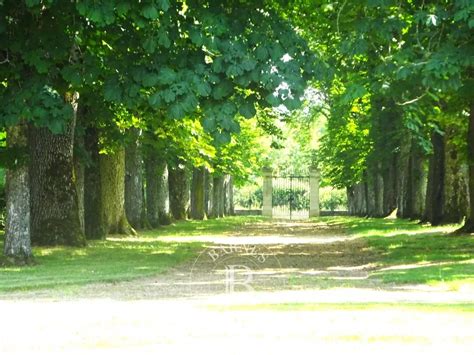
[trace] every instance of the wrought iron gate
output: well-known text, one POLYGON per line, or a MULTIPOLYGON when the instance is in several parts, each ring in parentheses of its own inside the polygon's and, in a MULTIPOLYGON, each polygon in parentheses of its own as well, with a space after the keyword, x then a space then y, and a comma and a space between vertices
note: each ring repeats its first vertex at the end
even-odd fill
POLYGON ((301 175, 287 175, 283 176, 273 176, 272 187, 272 215, 277 218, 301 219, 305 218, 309 218, 310 198, 310 185, 309 176, 301 175))

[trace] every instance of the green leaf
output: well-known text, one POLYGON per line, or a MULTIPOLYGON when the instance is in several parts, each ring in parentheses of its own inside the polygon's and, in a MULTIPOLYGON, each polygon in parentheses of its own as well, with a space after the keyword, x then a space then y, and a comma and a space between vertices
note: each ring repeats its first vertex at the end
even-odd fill
POLYGON ((31 8, 40 4, 40 0, 25 0, 26 5, 31 8))
POLYGON ((256 110, 253 103, 251 103, 247 102, 240 106, 239 111, 240 114, 247 119, 249 119, 255 116, 256 114, 256 110))
POLYGON ((168 35, 165 30, 163 30, 159 32, 158 37, 158 43, 166 48, 168 48, 171 46, 171 42, 168 36, 168 35))
POLYGON ((154 73, 148 73, 148 75, 145 75, 142 81, 144 86, 147 87, 152 87, 158 84, 160 80, 160 78, 158 74, 154 73))
POLYGON ((155 6, 152 4, 148 4, 150 5, 147 5, 143 8, 142 13, 143 16, 148 19, 156 19, 159 15, 159 13, 155 6))
POLYGON ((79 69, 71 66, 66 66, 68 67, 64 67, 61 71, 62 77, 68 82, 74 86, 78 86, 81 85, 82 81, 82 76, 78 70, 79 69))
POLYGON ((167 111, 168 115, 171 119, 180 119, 184 117, 185 115, 185 111, 182 102, 175 102, 175 103, 171 105, 167 111))
POLYGON ((215 58, 212 64, 212 70, 216 73, 222 73, 224 70, 224 62, 222 57, 218 57, 216 58, 215 58))
POLYGON ((255 52, 257 59, 259 59, 261 61, 265 61, 268 57, 268 51, 263 45, 259 45, 256 50, 256 54, 255 52))
POLYGON ((189 36, 191 40, 194 44, 198 46, 202 46, 203 43, 203 39, 201 34, 198 30, 194 29, 190 30, 189 36))
POLYGON ((153 36, 149 36, 143 43, 143 47, 148 53, 152 54, 155 52, 156 48, 157 45, 156 40, 153 36))
POLYGON ((280 101, 279 98, 272 93, 268 95, 267 95, 265 99, 267 103, 269 103, 272 107, 276 107, 280 105, 280 101))
POLYGON ((171 84, 175 81, 177 76, 173 69, 166 67, 165 67, 161 69, 158 76, 159 82, 159 83, 163 85, 167 85, 171 84))
POLYGON ((161 96, 159 92, 155 92, 157 93, 152 94, 148 99, 149 104, 155 109, 161 106, 162 101, 161 96))
POLYGON ((113 78, 114 79, 106 80, 106 81, 104 85, 104 96, 105 100, 109 101, 118 102, 121 100, 121 92, 120 85, 117 79, 113 78))
POLYGON ((157 0, 157 3, 164 12, 168 11, 169 7, 170 7, 170 4, 169 0, 157 0))
POLYGON ((217 100, 223 99, 225 97, 229 95, 233 92, 233 84, 229 81, 228 80, 224 80, 219 83, 214 89, 212 93, 213 97, 217 100))
POLYGON ((202 125, 206 132, 214 132, 216 129, 216 124, 215 117, 213 116, 206 116, 203 120, 202 125))
POLYGON ((170 103, 176 100, 176 95, 174 91, 170 89, 166 89, 168 90, 163 91, 162 96, 164 100, 166 103, 170 103))
POLYGON ((202 97, 206 97, 209 96, 212 90, 210 85, 206 82, 198 82, 196 85, 196 90, 198 95, 202 97))

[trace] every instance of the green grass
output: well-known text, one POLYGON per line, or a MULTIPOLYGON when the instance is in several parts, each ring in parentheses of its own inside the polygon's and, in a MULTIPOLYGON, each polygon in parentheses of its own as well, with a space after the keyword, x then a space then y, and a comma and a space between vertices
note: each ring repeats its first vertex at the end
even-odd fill
MULTIPOLYGON (((46 247, 34 248, 37 266, 18 268, 14 267, 0 268, 0 292, 74 286, 97 282, 113 282, 154 275, 195 256, 202 247, 203 243, 198 236, 224 236, 240 231, 243 225, 263 221, 263 217, 246 216, 204 221, 184 221, 154 230, 141 233, 139 237, 127 237, 113 236, 104 241, 90 242, 88 248, 46 247)), ((474 236, 453 236, 448 234, 458 226, 451 226, 432 228, 404 220, 376 219, 367 219, 347 217, 325 217, 317 220, 346 230, 350 234, 365 241, 366 247, 373 256, 376 269, 370 273, 369 278, 389 284, 399 285, 406 284, 437 284, 442 283, 453 289, 457 289, 466 285, 474 285, 474 236)), ((357 287, 364 286, 365 280, 336 280, 306 276, 311 282, 305 279, 289 280, 290 284, 316 284, 325 288, 340 287, 357 287)), ((3 245, 0 231, 0 249, 3 245)))
POLYGON ((380 279, 386 283, 405 284, 432 284, 445 283, 454 288, 458 288, 463 283, 474 283, 474 236, 470 235, 457 236, 450 234, 460 226, 452 225, 437 227, 424 226, 412 221, 387 219, 366 219, 345 217, 337 219, 327 219, 328 223, 342 226, 352 235, 366 239, 368 247, 372 252, 379 255, 377 263, 380 268, 369 277, 380 279))
MULTIPOLYGON (((34 247, 36 265, 27 267, 8 267, 0 268, 0 292, 78 286, 98 282, 112 282, 129 280, 158 274, 181 262, 196 256, 202 247, 202 243, 191 240, 184 243, 165 241, 166 237, 182 236, 185 242, 185 236, 214 235, 224 235, 247 223, 262 219, 258 217, 234 217, 222 219, 203 221, 184 221, 154 230, 144 231, 137 237, 110 236, 106 241, 90 241, 87 248, 55 247, 34 247)), ((3 239, 0 231, 0 247, 3 251, 3 239)))

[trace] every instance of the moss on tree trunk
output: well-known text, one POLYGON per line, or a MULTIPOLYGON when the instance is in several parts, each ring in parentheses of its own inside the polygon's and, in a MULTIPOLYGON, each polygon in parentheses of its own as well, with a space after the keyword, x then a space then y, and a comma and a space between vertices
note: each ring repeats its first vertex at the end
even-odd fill
MULTIPOLYGON (((6 212, 7 210, 5 230, 4 255, 8 264, 22 265, 30 263, 33 259, 30 237, 30 203, 29 174, 27 161, 20 159, 16 159, 16 163, 8 168, 6 174, 6 212)), ((12 127, 7 130, 7 148, 26 152, 27 146, 27 126, 23 123, 12 127)))
POLYGON ((89 158, 84 170, 84 216, 85 234, 87 239, 104 239, 107 234, 108 228, 103 211, 102 202, 102 190, 99 150, 99 143, 98 130, 95 128, 88 128, 85 133, 84 146, 89 158))
POLYGON ((131 226, 135 229, 141 229, 147 226, 144 213, 145 205, 143 195, 143 188, 144 184, 143 175, 143 166, 142 157, 139 139, 139 129, 132 129, 130 133, 132 138, 132 142, 128 144, 125 150, 125 209, 127 218, 131 226))
POLYGON ((107 227, 108 234, 120 234, 131 235, 136 233, 129 223, 126 216, 125 209, 125 152, 122 147, 115 152, 105 155, 100 155, 99 159, 100 163, 101 192, 102 200, 102 217, 107 227))
POLYGON ((467 139, 467 146, 468 168, 468 194, 470 203, 470 207, 465 224, 459 231, 469 233, 474 233, 474 99, 470 104, 470 109, 468 126, 467 139))
POLYGON ((191 190, 191 212, 190 214, 192 219, 202 220, 206 217, 205 210, 205 167, 200 167, 198 168, 193 168, 193 172, 191 190))
POLYGON ((190 192, 189 189, 189 181, 188 177, 187 170, 184 164, 179 164, 179 163, 173 166, 168 166, 169 199, 170 209, 172 215, 174 219, 179 220, 186 219, 189 205, 190 192))
POLYGON ((81 228, 77 192, 74 177, 74 165, 73 152, 75 121, 75 114, 67 126, 64 133, 55 135, 46 128, 39 128, 31 125, 29 131, 31 204, 31 239, 34 244, 43 245, 62 245, 85 246, 85 238, 81 228))
POLYGON ((444 161, 444 154, 445 149, 443 136, 437 132, 433 132, 431 138, 433 149, 433 153, 430 157, 429 162, 428 178, 425 207, 422 221, 429 222, 433 225, 438 225, 442 222, 443 216, 442 207, 444 203, 444 176, 445 172, 444 161))
POLYGON ((459 223, 468 215, 469 211, 468 184, 468 170, 459 147, 455 143, 456 138, 465 134, 464 127, 448 126, 445 131, 444 139, 445 141, 445 172, 444 176, 445 180, 444 185, 444 194, 442 210, 443 211, 442 224, 459 223))
POLYGON ((224 176, 214 176, 213 180, 212 199, 212 211, 211 216, 215 218, 224 217, 224 201, 225 197, 224 192, 224 176))
POLYGON ((355 216, 360 216, 362 217, 367 215, 367 207, 365 191, 365 183, 360 183, 347 188, 348 210, 349 214, 355 216))

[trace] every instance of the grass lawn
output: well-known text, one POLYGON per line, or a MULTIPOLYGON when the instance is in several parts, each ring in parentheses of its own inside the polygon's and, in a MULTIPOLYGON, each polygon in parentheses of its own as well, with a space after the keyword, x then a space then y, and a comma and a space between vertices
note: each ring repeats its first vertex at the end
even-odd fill
MULTIPOLYGON (((0 292, 72 286, 76 286, 95 282, 113 282, 155 275, 197 255, 203 245, 197 236, 224 236, 240 230, 244 224, 266 221, 261 217, 246 216, 204 221, 185 221, 150 231, 142 231, 138 237, 110 236, 107 240, 90 242, 88 248, 50 247, 35 247, 34 252, 37 264, 33 266, 20 268, 14 267, 0 268, 0 292), (166 237, 181 237, 177 238, 167 240, 166 237)), ((474 236, 453 236, 448 233, 458 226, 449 226, 433 228, 405 220, 369 219, 346 217, 325 217, 317 220, 335 227, 335 233, 339 233, 341 228, 345 229, 349 234, 364 241, 364 245, 375 257, 376 268, 370 273, 369 278, 380 280, 386 283, 399 284, 429 284, 444 283, 454 290, 469 284, 474 285, 474 236)), ((324 279, 312 277, 310 283, 317 283, 318 287, 324 286, 324 279)), ((335 283, 327 279, 328 287, 344 286, 340 280, 335 283)), ((357 286, 365 280, 359 280, 348 286, 357 286)), ((0 249, 3 243, 0 236, 0 249)))
MULTIPOLYGON (((193 242, 181 243, 160 241, 160 237, 206 235, 222 235, 244 224, 259 219, 258 217, 235 217, 231 218, 205 221, 182 221, 156 230, 144 231, 137 237, 110 236, 104 241, 90 241, 87 248, 57 247, 34 247, 36 265, 25 267, 8 267, 0 268, 0 292, 26 290, 83 285, 95 282, 112 282, 121 281, 158 274, 188 259, 195 257, 203 244, 199 242, 193 242)), ((3 250, 3 239, 0 233, 0 249, 3 250)))
POLYGON ((349 233, 367 240, 368 248, 379 255, 377 263, 380 268, 369 277, 381 279, 388 283, 402 284, 406 283, 415 284, 430 284, 445 283, 455 289, 466 283, 474 283, 474 235, 455 236, 450 233, 457 229, 459 225, 451 225, 439 227, 424 226, 412 221, 388 219, 374 219, 345 218, 327 220, 331 224, 341 224, 347 229, 349 233))

